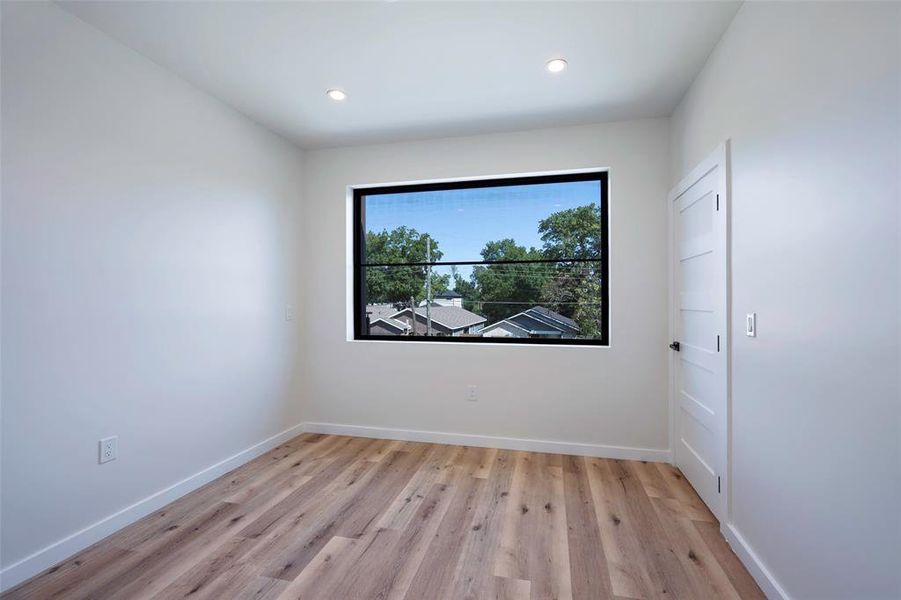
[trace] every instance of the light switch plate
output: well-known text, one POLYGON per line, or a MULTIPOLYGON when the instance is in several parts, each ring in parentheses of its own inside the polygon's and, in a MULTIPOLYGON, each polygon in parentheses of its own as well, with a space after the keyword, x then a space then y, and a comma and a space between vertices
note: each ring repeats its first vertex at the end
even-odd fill
POLYGON ((756 337, 756 313, 748 313, 746 316, 746 335, 749 337, 756 337))

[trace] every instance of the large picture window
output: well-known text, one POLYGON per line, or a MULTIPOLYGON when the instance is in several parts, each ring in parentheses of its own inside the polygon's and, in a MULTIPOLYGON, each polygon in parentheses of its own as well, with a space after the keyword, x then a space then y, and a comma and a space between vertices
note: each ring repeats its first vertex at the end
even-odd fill
POLYGON ((362 188, 354 188, 354 339, 593 345, 609 344, 609 269, 606 171, 525 177, 362 188))

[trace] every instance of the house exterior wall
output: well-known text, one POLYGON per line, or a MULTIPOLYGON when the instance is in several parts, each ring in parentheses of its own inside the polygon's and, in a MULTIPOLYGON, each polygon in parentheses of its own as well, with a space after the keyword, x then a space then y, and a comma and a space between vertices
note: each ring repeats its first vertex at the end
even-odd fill
POLYGON ((483 330, 482 337, 508 337, 521 338, 528 337, 528 333, 506 322, 501 322, 498 324, 493 326, 489 329, 483 330))

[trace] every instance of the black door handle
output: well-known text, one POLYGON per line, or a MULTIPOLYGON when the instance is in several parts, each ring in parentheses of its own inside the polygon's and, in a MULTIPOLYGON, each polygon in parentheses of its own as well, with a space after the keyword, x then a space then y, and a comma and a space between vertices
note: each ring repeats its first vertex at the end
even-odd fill
POLYGON ((674 341, 668 346, 673 350, 679 352, 680 350, 680 344, 678 341, 674 341))

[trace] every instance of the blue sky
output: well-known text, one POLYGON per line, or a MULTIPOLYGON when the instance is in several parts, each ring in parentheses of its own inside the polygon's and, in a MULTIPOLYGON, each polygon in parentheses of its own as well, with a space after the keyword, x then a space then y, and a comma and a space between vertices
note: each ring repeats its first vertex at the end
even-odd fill
MULTIPOLYGON (((577 182, 426 192, 375 195, 366 197, 366 218, 368 231, 391 230, 402 225, 431 234, 443 252, 442 261, 468 261, 481 259, 480 252, 488 241, 512 238, 521 246, 541 248, 542 244, 537 230, 539 221, 558 211, 598 202, 600 184, 596 181, 577 182)), ((460 266, 460 275, 468 277, 471 268, 460 266)))

